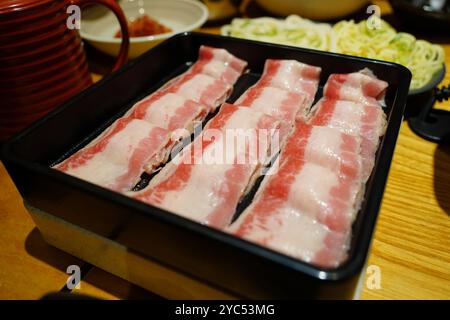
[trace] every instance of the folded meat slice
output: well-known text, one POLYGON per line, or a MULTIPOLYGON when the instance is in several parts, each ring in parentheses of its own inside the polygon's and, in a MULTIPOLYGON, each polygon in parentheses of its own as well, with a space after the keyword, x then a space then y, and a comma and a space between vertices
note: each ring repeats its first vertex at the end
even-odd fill
POLYGON ((376 151, 378 147, 380 137, 385 134, 386 126, 386 116, 381 107, 377 105, 366 105, 350 101, 336 100, 326 98, 322 98, 314 107, 309 120, 309 124, 317 126, 325 126, 338 129, 345 133, 361 137, 361 153, 363 160, 363 181, 366 181, 370 174, 374 164, 376 151))
POLYGON ((247 66, 247 62, 236 57, 224 49, 215 48, 206 46, 201 46, 199 52, 199 58, 186 72, 171 80, 162 87, 159 91, 167 91, 181 95, 187 98, 208 106, 210 111, 212 112, 227 99, 231 93, 232 87, 247 66))
POLYGON ((325 267, 334 267, 339 265, 346 257, 352 223, 359 208, 361 187, 360 179, 354 175, 354 170, 347 171, 348 160, 343 157, 336 156, 331 153, 349 153, 357 160, 358 156, 356 152, 357 138, 336 133, 339 138, 329 139, 331 131, 326 128, 315 127, 299 123, 280 154, 276 164, 265 178, 252 203, 231 226, 226 230, 238 236, 292 256, 325 267), (320 146, 314 146, 319 140, 320 146))
POLYGON ((165 86, 159 91, 171 92, 182 96, 186 98, 207 106, 209 112, 213 112, 217 107, 224 103, 232 91, 232 86, 229 84, 219 79, 216 79, 208 75, 200 73, 188 73, 176 81, 173 82, 167 86, 165 86))
POLYGON ((259 86, 264 87, 269 87, 267 86, 275 87, 292 92, 300 93, 306 95, 306 102, 308 109, 314 100, 314 99, 318 86, 321 69, 320 67, 313 66, 302 63, 295 60, 276 60, 268 59, 265 64, 264 71, 258 83, 259 86))
POLYGON ((306 95, 295 92, 291 92, 274 87, 263 87, 257 84, 246 91, 235 103, 235 105, 245 106, 272 116, 278 119, 282 122, 282 128, 280 134, 281 140, 289 134, 297 118, 300 119, 304 119, 307 109, 306 102, 306 95))
POLYGON ((167 159, 171 144, 169 131, 142 120, 129 118, 120 118, 97 138, 86 146, 62 162, 53 167, 58 170, 115 191, 124 192, 132 189, 139 180, 144 169, 150 172, 167 159))
POLYGON ((231 85, 234 84, 247 66, 247 62, 236 57, 224 49, 205 46, 201 45, 199 52, 199 58, 190 68, 187 73, 202 73, 224 81, 231 85))
POLYGON ((325 167, 347 178, 352 179, 361 180, 362 170, 362 159, 360 153, 361 138, 341 132, 337 129, 320 126, 314 126, 301 122, 297 122, 293 133, 289 138, 289 143, 302 152, 296 153, 289 154, 282 152, 280 156, 281 161, 289 161, 290 158, 299 159, 325 167), (282 157, 288 157, 286 160, 282 157))
POLYGON ((208 112, 208 108, 204 105, 188 99, 180 95, 168 92, 161 91, 157 91, 134 105, 127 114, 125 115, 137 119, 141 119, 161 127, 170 131, 174 131, 178 129, 187 129, 188 132, 192 132, 195 122, 204 120, 208 112))
POLYGON ((324 88, 324 96, 330 99, 343 100, 347 100, 365 104, 380 104, 384 105, 384 97, 386 89, 389 86, 387 82, 377 79, 373 73, 368 69, 364 69, 359 72, 344 74, 332 74, 330 75, 324 88))
MULTIPOLYGON (((271 197, 269 193, 274 192, 273 187, 277 183, 273 182, 266 191, 266 194, 262 194, 250 207, 243 212, 239 219, 226 229, 226 231, 252 242, 262 245, 271 249, 316 265, 323 267, 336 267, 346 259, 348 247, 349 237, 347 234, 332 231, 324 225, 319 223, 307 215, 292 209, 285 201, 283 197, 271 197)), ((283 191, 288 199, 290 196, 288 191, 283 191)))
POLYGON ((247 62, 243 60, 238 58, 226 50, 222 48, 216 48, 202 45, 199 50, 199 60, 213 60, 220 61, 229 66, 238 72, 242 73, 247 66, 247 62))
POLYGON ((225 104, 220 111, 208 124, 200 136, 180 153, 157 174, 144 190, 128 195, 145 202, 160 207, 177 214, 207 225, 218 228, 222 228, 228 225, 234 215, 238 202, 247 191, 257 175, 268 153, 273 131, 279 128, 279 122, 270 116, 248 109, 225 104), (236 137, 245 134, 242 130, 246 130, 246 139, 237 141, 236 137), (260 153, 261 157, 255 156, 255 152, 260 153))

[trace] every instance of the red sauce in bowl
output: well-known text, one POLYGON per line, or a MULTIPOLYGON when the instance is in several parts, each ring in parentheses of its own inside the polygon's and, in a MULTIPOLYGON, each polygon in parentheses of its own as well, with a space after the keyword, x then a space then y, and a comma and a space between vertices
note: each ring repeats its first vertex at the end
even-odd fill
MULTIPOLYGON (((145 15, 128 24, 129 32, 131 37, 138 37, 155 35, 170 32, 172 31, 172 29, 164 25, 153 19, 147 15, 145 15)), ((121 38, 121 32, 120 30, 115 33, 115 38, 121 38)))

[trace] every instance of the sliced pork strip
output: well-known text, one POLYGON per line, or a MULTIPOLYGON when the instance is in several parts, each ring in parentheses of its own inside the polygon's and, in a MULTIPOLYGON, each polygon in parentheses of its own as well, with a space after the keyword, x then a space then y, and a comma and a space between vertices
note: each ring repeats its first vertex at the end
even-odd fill
POLYGON ((379 142, 380 137, 385 134, 386 124, 386 116, 382 109, 376 105, 366 105, 350 101, 335 100, 323 98, 315 105, 308 123, 317 126, 325 126, 338 129, 345 133, 361 137, 361 154, 363 158, 363 180, 365 181, 369 177, 373 167, 375 159, 375 155, 379 142))
POLYGON ((310 263, 325 267, 335 267, 345 260, 348 247, 348 235, 341 233, 331 231, 325 226, 312 219, 307 215, 298 212, 283 204, 282 199, 279 206, 277 201, 266 196, 250 206, 240 218, 227 229, 228 232, 252 242, 262 245, 279 252, 304 261, 310 263))
POLYGON ((204 120, 207 114, 225 101, 231 92, 233 84, 244 70, 247 63, 224 50, 203 46, 199 49, 199 60, 184 74, 172 80, 161 89, 136 104, 127 114, 87 147, 90 152, 81 151, 79 156, 73 155, 76 159, 86 157, 93 160, 89 162, 91 166, 95 165, 99 167, 105 162, 104 169, 99 170, 92 175, 89 174, 89 166, 77 166, 71 159, 67 160, 67 166, 60 164, 67 170, 82 177, 86 175, 85 180, 93 181, 118 191, 127 190, 138 178, 143 169, 151 174, 157 166, 166 160, 170 151, 175 144, 175 140, 170 138, 174 133, 176 139, 181 138, 178 129, 187 129, 188 133, 193 130, 194 122, 204 120), (160 137, 164 137, 166 145, 161 150, 159 141, 145 136, 147 128, 154 128, 155 136, 159 131, 160 137), (148 156, 146 165, 140 166, 134 165, 148 156), (119 171, 126 172, 120 181, 115 181, 119 171), (133 167, 126 171, 125 166, 127 161, 133 163, 133 167), (104 153, 111 154, 113 159, 118 158, 118 161, 110 161, 104 153), (136 132, 132 129, 139 126, 143 127, 141 133, 136 132), (90 147, 98 140, 103 147, 90 147), (122 145, 116 145, 115 140, 120 140, 122 145), (145 146, 145 153, 140 149, 145 146), (111 139, 103 139, 104 135, 111 139), (136 173, 138 166, 141 171, 136 173), (113 157, 116 153, 122 155, 113 157), (153 150, 155 154, 151 157, 153 150), (110 137, 112 131, 114 135, 110 137))
POLYGON ((193 72, 202 73, 213 77, 213 78, 221 80, 231 85, 235 83, 242 73, 237 71, 230 66, 226 64, 221 61, 216 60, 212 60, 207 63, 203 65, 200 65, 202 61, 196 62, 193 66, 191 71, 193 72))
POLYGON ((333 171, 325 167, 309 162, 305 162, 301 170, 296 175, 295 181, 291 187, 292 197, 288 198, 289 206, 298 211, 325 225, 331 230, 344 233, 350 232, 351 225, 359 208, 359 193, 361 189, 361 184, 360 180, 350 178, 338 172, 333 171))
POLYGON ((205 46, 201 46, 199 52, 199 58, 196 63, 195 62, 188 72, 201 73, 206 74, 218 79, 222 80, 232 85, 236 82, 239 77, 244 71, 247 65, 247 62, 236 57, 224 49, 205 46))
POLYGON ((222 48, 216 48, 202 45, 199 50, 199 60, 211 60, 220 61, 224 63, 225 65, 229 66, 239 73, 243 72, 247 66, 247 62, 243 60, 238 58, 226 50, 222 48))
MULTIPOLYGON (((268 131, 279 128, 279 122, 270 116, 248 109, 225 104, 217 115, 209 122, 202 134, 192 144, 187 147, 159 172, 145 189, 135 193, 130 193, 130 196, 188 218, 218 228, 222 228, 228 225, 233 216, 239 201, 252 181, 256 171, 261 167, 263 161, 256 157, 252 158, 249 154, 254 146, 258 146, 260 138, 256 131, 263 129, 268 131), (233 145, 231 154, 227 141, 226 130, 234 130, 243 129, 253 130, 254 135, 244 143, 237 143, 233 145), (243 156, 244 161, 239 160, 238 156, 243 156), (246 161, 252 159, 257 161, 246 161)), ((262 150, 266 155, 268 150, 262 150)))
POLYGON ((264 71, 258 83, 259 86, 264 87, 275 87, 292 92, 296 92, 305 95, 307 108, 309 108, 314 100, 315 95, 317 91, 320 76, 321 68, 309 65, 293 60, 276 60, 268 59, 265 64, 264 71))
POLYGON ((370 70, 365 69, 361 71, 347 74, 334 74, 330 75, 324 88, 324 97, 337 100, 346 100, 353 101, 358 103, 375 105, 378 104, 384 104, 384 98, 385 92, 388 86, 387 82, 377 79, 370 70))
POLYGON ((287 159, 281 159, 288 162, 291 157, 302 159, 306 162, 310 162, 327 168, 333 171, 352 179, 361 179, 362 171, 362 159, 360 153, 360 148, 361 140, 358 136, 349 135, 333 128, 318 126, 312 126, 302 122, 297 122, 294 131, 290 137, 290 144, 297 144, 296 148, 303 151, 297 154, 293 153, 288 155, 283 152, 280 157, 290 157, 287 159))
MULTIPOLYGON (((329 227, 313 218, 312 211, 320 209, 320 201, 327 198, 331 187, 339 180, 332 171, 317 165, 306 163, 297 158, 297 160, 280 163, 276 173, 266 176, 261 187, 252 203, 226 231, 248 240, 268 247, 296 258, 325 267, 333 267, 339 265, 346 257, 346 252, 348 248, 349 234, 348 229, 344 232, 333 231, 329 227), (326 175, 318 179, 314 174, 326 175), (312 185, 315 180, 319 186, 312 185)), ((339 208, 342 203, 338 200, 335 205, 333 201, 328 200, 327 206, 339 208)))
POLYGON ((195 121, 204 121, 209 109, 204 105, 188 99, 180 95, 168 92, 158 91, 135 104, 126 115, 136 119, 140 119, 159 126, 170 131, 174 131, 180 129, 187 129, 188 133, 192 133, 195 121))
POLYGON ((303 117, 306 113, 304 102, 305 102, 306 96, 295 92, 291 92, 274 87, 269 87, 255 86, 248 89, 234 104, 237 105, 247 106, 259 111, 267 114, 289 123, 294 123, 297 117, 303 117))
POLYGON ((274 87, 262 87, 258 85, 250 88, 235 102, 235 105, 245 106, 264 113, 279 119, 282 123, 282 128, 280 133, 281 141, 290 133, 297 118, 303 119, 306 113, 306 96, 295 92, 291 92, 274 87))
POLYGON ((160 90, 165 90, 169 87, 188 81, 198 74, 201 74, 209 76, 219 81, 226 83, 232 87, 240 76, 244 71, 247 65, 247 62, 236 57, 224 49, 215 48, 206 46, 201 46, 199 50, 199 55, 198 59, 187 71, 166 83, 160 90))
POLYGON ((348 231, 359 207, 358 194, 361 189, 360 170, 360 159, 357 147, 357 142, 354 137, 343 134, 336 130, 322 127, 315 127, 304 124, 298 123, 293 133, 288 140, 278 159, 281 168, 275 167, 271 169, 275 175, 288 176, 292 179, 298 180, 298 184, 294 181, 290 187, 296 196, 289 200, 292 207, 328 226, 331 230, 340 231, 348 231))
POLYGON ((171 143, 170 134, 167 130, 153 125, 145 121, 131 118, 120 118, 99 137, 61 163, 53 167, 58 170, 118 192, 124 192, 132 189, 139 180, 144 168, 150 171, 166 160, 171 143))
POLYGON ((182 78, 180 81, 176 81, 167 87, 164 87, 164 91, 174 93, 204 105, 208 106, 210 112, 212 112, 219 106, 224 103, 231 93, 232 89, 232 86, 223 81, 201 73, 197 74, 191 73, 182 78))
POLYGON ((324 127, 317 127, 298 122, 293 133, 289 137, 275 164, 264 179, 252 203, 231 226, 225 230, 238 236, 311 263, 326 267, 337 267, 346 258, 351 232, 351 226, 359 209, 362 186, 359 174, 359 138, 342 133, 338 130, 324 127))

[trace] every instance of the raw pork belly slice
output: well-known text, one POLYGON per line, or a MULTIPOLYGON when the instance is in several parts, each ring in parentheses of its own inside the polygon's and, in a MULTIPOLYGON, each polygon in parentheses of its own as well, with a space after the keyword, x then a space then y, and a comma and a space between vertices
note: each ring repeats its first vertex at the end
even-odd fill
POLYGON ((265 69, 263 74, 259 81, 252 87, 247 90, 234 104, 249 107, 272 116, 282 121, 282 126, 280 134, 282 140, 289 134, 296 120, 304 120, 314 98, 317 88, 321 69, 292 60, 267 60, 265 64, 265 69))
POLYGON ((144 168, 149 172, 166 160, 170 149, 170 136, 168 131, 142 120, 127 118, 122 118, 118 120, 96 139, 61 163, 53 167, 58 170, 118 192, 124 192, 132 189, 139 180, 144 168))
POLYGON ((274 192, 273 188, 278 183, 274 181, 264 191, 267 193, 262 195, 254 201, 250 207, 244 211, 238 220, 233 223, 226 231, 252 242, 262 245, 285 254, 322 267, 332 267, 337 266, 346 259, 346 254, 349 238, 347 234, 332 231, 328 228, 306 215, 293 210, 287 203, 289 196, 289 190, 282 190, 287 196, 271 197, 269 193, 274 192))
POLYGON ((176 94, 162 91, 158 91, 135 104, 131 110, 126 115, 136 119, 141 119, 161 127, 170 131, 174 131, 178 129, 186 129, 190 132, 193 132, 194 122, 197 121, 203 121, 208 113, 208 108, 204 105, 176 94))
POLYGON ((303 119, 306 113, 306 96, 296 92, 291 92, 274 87, 262 87, 257 84, 246 91, 235 103, 236 105, 248 107, 272 116, 280 120, 281 120, 282 126, 280 130, 280 140, 284 140, 290 132, 296 120, 296 118, 303 119))
POLYGON ((205 46, 201 46, 199 52, 199 58, 190 68, 187 73, 202 73, 224 81, 232 85, 234 84, 247 66, 247 62, 236 57, 224 49, 216 48, 205 46))
POLYGON ((247 62, 234 56, 226 50, 222 48, 217 48, 201 45, 199 52, 199 60, 213 60, 220 61, 229 66, 240 73, 242 73, 247 66, 247 62))
POLYGON ((350 101, 337 100, 322 98, 313 108, 312 115, 310 119, 311 124, 315 125, 332 127, 344 130, 346 133, 354 135, 359 135, 373 141, 378 141, 379 137, 384 134, 386 125, 386 116, 382 109, 376 105, 363 105, 363 104, 350 101))
POLYGON ((205 127, 205 129, 235 130, 262 129, 279 129, 279 122, 276 118, 255 110, 245 107, 243 107, 232 104, 225 103, 217 115, 210 120, 205 127))
POLYGON ((258 83, 259 86, 266 87, 270 86, 275 87, 292 92, 295 92, 306 95, 306 102, 308 109, 314 100, 314 99, 318 86, 321 69, 322 68, 309 65, 293 60, 274 60, 268 59, 266 61, 264 71, 258 83))
POLYGON ((380 137, 385 134, 386 124, 386 116, 381 107, 377 105, 366 105, 350 101, 335 100, 323 98, 313 107, 312 115, 308 124, 319 126, 325 126, 338 129, 345 133, 361 137, 361 153, 363 160, 363 181, 366 181, 370 174, 374 164, 376 151, 378 147, 380 137))
POLYGON ((343 100, 347 100, 367 104, 380 104, 384 105, 384 99, 385 91, 388 86, 387 82, 377 79, 369 69, 364 69, 359 72, 344 74, 334 74, 330 75, 324 88, 324 96, 330 99, 343 100))
POLYGON ((201 73, 189 73, 160 90, 177 94, 194 101, 207 106, 212 113, 219 105, 223 104, 231 93, 232 89, 231 85, 223 81, 201 73))
POLYGON ((355 217, 359 204, 360 179, 346 174, 345 164, 346 160, 338 160, 342 164, 335 164, 338 158, 327 154, 327 152, 314 147, 319 135, 324 133, 323 141, 319 142, 328 150, 342 148, 341 153, 349 152, 354 155, 357 142, 350 136, 341 136, 342 140, 336 139, 327 142, 326 138, 330 135, 324 129, 298 123, 294 132, 289 138, 276 163, 271 169, 270 174, 265 177, 252 203, 231 226, 227 228, 227 231, 245 239, 258 243, 305 261, 326 267, 337 267, 346 257, 350 235, 351 224, 355 217), (353 148, 346 145, 346 139, 354 140, 351 144, 353 148))
POLYGON ((202 46, 199 51, 199 60, 185 73, 171 80, 159 90, 137 103, 121 118, 90 144, 54 168, 86 180, 117 191, 125 192, 131 189, 139 179, 142 172, 152 173, 161 164, 167 161, 170 152, 178 140, 192 132, 196 121, 203 121, 209 113, 224 102, 231 92, 234 83, 247 66, 247 62, 237 58, 225 50, 202 46))
MULTIPOLYGON (((279 122, 275 119, 262 113, 256 112, 248 108, 241 108, 230 105, 224 105, 217 116, 210 121, 201 135, 191 144, 182 151, 151 180, 149 186, 138 192, 128 194, 132 197, 196 221, 217 228, 223 228, 229 224, 235 212, 237 204, 252 182, 263 162, 257 158, 253 161, 239 161, 239 156, 249 159, 248 155, 251 151, 252 145, 258 145, 260 137, 257 133, 258 128, 269 130, 279 128, 279 122), (226 129, 252 129, 255 134, 244 143, 232 145, 233 154, 230 160, 230 150, 226 140, 230 141, 226 133, 226 129)), ((267 154, 267 150, 260 151, 267 154)))
POLYGON ((195 121, 203 121, 207 114, 225 101, 231 91, 231 87, 242 73, 247 65, 246 62, 234 56, 225 50, 205 46, 201 46, 199 52, 199 58, 188 71, 172 80, 155 93, 140 101, 126 114, 137 119, 142 119, 171 131, 179 129, 186 129, 191 133, 195 121))
POLYGON ((208 106, 211 113, 228 98, 232 91, 232 87, 247 66, 247 62, 236 57, 223 49, 201 46, 199 52, 199 58, 186 72, 168 82, 160 90, 179 94, 187 98, 208 106))
POLYGON ((360 149, 361 139, 357 136, 349 135, 333 128, 318 126, 312 126, 302 122, 297 122, 296 126, 289 143, 292 145, 297 144, 295 147, 299 150, 303 150, 298 155, 282 153, 280 157, 288 156, 288 159, 281 158, 281 161, 289 161, 291 157, 302 159, 306 162, 310 162, 327 168, 346 178, 360 180, 362 173, 362 161, 360 153, 360 149))

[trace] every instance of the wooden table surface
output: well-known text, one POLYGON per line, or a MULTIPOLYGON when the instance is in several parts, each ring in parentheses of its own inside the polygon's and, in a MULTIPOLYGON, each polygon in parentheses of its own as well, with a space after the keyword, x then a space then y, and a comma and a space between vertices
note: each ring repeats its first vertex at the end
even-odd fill
MULTIPOLYGON (((380 286, 370 285, 372 278, 367 278, 363 285, 362 299, 450 299, 450 147, 440 146, 417 137, 404 121, 397 144, 368 262, 370 267, 368 275, 373 275, 373 270, 380 270, 380 286)), ((69 265, 75 264, 83 266, 83 262, 74 257, 46 244, 25 209, 20 196, 2 164, 0 163, 0 245, 0 299, 36 299, 51 291, 60 291, 64 286, 68 276, 65 271, 69 265)), ((84 276, 80 288, 74 291, 106 299, 143 298, 156 298, 151 293, 92 266, 84 276)), ((447 70, 450 69, 450 44, 445 44, 447 70)), ((438 104, 438 107, 450 110, 450 102, 438 104)), ((450 72, 448 71, 443 84, 450 84, 450 72)), ((383 13, 390 11, 385 3, 381 3, 383 13)))

